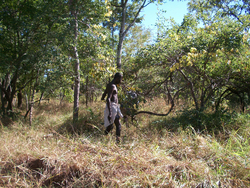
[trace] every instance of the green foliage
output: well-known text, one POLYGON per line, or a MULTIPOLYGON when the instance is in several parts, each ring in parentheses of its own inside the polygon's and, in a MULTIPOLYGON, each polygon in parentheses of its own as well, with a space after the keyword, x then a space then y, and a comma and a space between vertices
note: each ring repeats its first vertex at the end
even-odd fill
MULTIPOLYGON (((121 28, 121 23, 123 22, 122 17, 123 12, 122 11, 122 6, 124 6, 122 3, 122 1, 117 1, 109 0, 111 1, 107 1, 107 7, 110 11, 111 13, 108 18, 110 18, 109 19, 103 22, 103 26, 109 28, 110 32, 114 34, 115 31, 119 30, 120 26, 121 28)), ((142 4, 142 2, 140 1, 133 1, 129 2, 126 2, 126 25, 128 25, 132 23, 134 19, 137 12, 142 4)), ((137 17, 135 21, 137 23, 141 23, 143 17, 137 17)), ((115 38, 112 39, 115 40, 115 38)))
POLYGON ((138 82, 139 87, 144 91, 150 88, 152 92, 158 93, 167 92, 163 88, 163 84, 171 89, 173 93, 180 91, 178 97, 190 98, 193 100, 193 104, 198 111, 202 111, 213 103, 220 104, 223 93, 230 88, 236 88, 237 92, 231 89, 231 94, 243 95, 250 92, 242 86, 248 82, 248 78, 247 74, 248 66, 244 62, 250 62, 246 59, 248 56, 249 50, 246 38, 248 38, 248 34, 244 32, 244 28, 241 23, 226 17, 222 18, 213 16, 213 19, 205 18, 210 21, 203 27, 199 27, 199 20, 195 17, 191 15, 187 15, 180 26, 172 22, 169 28, 165 28, 158 25, 160 28, 157 41, 154 45, 150 45, 140 51, 137 55, 135 61, 136 62, 131 72, 137 75, 137 80, 143 80, 141 87, 138 82), (241 74, 245 75, 239 78, 236 77, 241 74), (147 79, 149 74, 151 79, 147 79), (237 82, 242 84, 234 84, 237 82), (236 85, 242 85, 239 87, 236 85))
POLYGON ((233 19, 239 22, 247 29, 249 29, 250 24, 249 20, 250 12, 249 5, 249 1, 247 0, 236 0, 238 1, 232 0, 220 0, 222 1, 214 0, 193 0, 189 2, 189 10, 194 12, 198 15, 199 19, 203 20, 204 22, 209 21, 208 18, 213 19, 213 16, 226 17, 230 17, 230 19, 233 19))
POLYGON ((131 63, 125 63, 131 59, 131 57, 134 57, 137 52, 138 51, 142 48, 144 48, 148 43, 152 42, 152 31, 151 33, 150 29, 144 28, 143 27, 139 25, 140 26, 135 26, 131 28, 131 29, 128 33, 126 39, 124 40, 123 57, 124 66, 126 66, 122 69, 126 69, 131 63))
MULTIPOLYGON (((8 102, 8 110, 12 111, 12 101, 17 91, 25 91, 30 96, 29 92, 36 88, 40 90, 42 96, 49 97, 59 97, 61 93, 72 90, 72 82, 74 79, 74 69, 73 65, 74 59, 73 48, 74 40, 73 23, 74 17, 70 14, 70 10, 73 6, 79 12, 78 17, 79 21, 79 30, 81 31, 79 39, 79 52, 81 59, 92 59, 98 53, 95 46, 100 46, 100 37, 94 33, 90 34, 87 30, 99 24, 106 16, 107 11, 103 2, 95 1, 85 1, 84 4, 80 1, 63 1, 59 0, 46 2, 42 1, 13 1, 4 1, 0 6, 1 11, 0 16, 1 20, 0 25, 1 28, 0 33, 0 51, 1 59, 0 73, 2 104, 8 102), (92 40, 96 37, 99 40, 92 40), (38 83, 35 85, 36 79, 38 83)), ((88 71, 83 70, 84 74, 87 75, 88 71)), ((1 108, 6 108, 3 104, 1 108)))
POLYGON ((1 46, 0 50, 1 64, 0 70, 1 72, 0 76, 1 82, 2 109, 5 109, 4 103, 8 103, 6 111, 12 111, 12 102, 17 91, 21 91, 25 88, 28 91, 35 87, 35 83, 39 76, 44 76, 44 71, 49 68, 49 64, 47 60, 51 58, 52 54, 57 50, 52 49, 52 38, 55 33, 53 24, 59 15, 57 10, 53 11, 53 6, 57 6, 63 11, 63 7, 60 7, 57 1, 43 3, 42 1, 18 1, 13 0, 9 1, 5 1, 1 4, 0 23, 1 28, 0 33, 0 40, 1 46), (53 15, 50 19, 48 15, 53 15))
POLYGON ((189 126, 193 127, 196 131, 207 131, 211 133, 212 132, 217 132, 217 134, 220 129, 221 131, 223 127, 222 125, 232 124, 235 122, 234 118, 236 114, 234 113, 229 113, 227 110, 223 109, 220 110, 215 113, 211 112, 198 111, 194 109, 193 110, 183 109, 182 111, 178 111, 177 116, 174 118, 165 123, 170 124, 174 124, 172 125, 178 124, 184 129, 188 128, 189 126))
MULTIPOLYGON (((170 95, 174 98, 176 104, 179 99, 185 99, 185 103, 189 106, 194 106, 198 114, 211 107, 219 111, 221 105, 226 103, 226 108, 231 108, 237 104, 244 110, 249 103, 250 90, 248 89, 249 81, 249 35, 248 31, 249 21, 249 10, 247 1, 239 1, 232 3, 232 1, 193 1, 189 3, 190 9, 196 14, 187 14, 180 25, 171 20, 162 19, 158 24, 158 38, 154 43, 150 40, 150 31, 139 26, 130 27, 134 23, 139 23, 142 17, 136 17, 139 7, 148 5, 138 1, 132 1, 127 3, 127 19, 123 29, 121 30, 126 37, 124 41, 124 50, 122 55, 123 67, 124 81, 125 89, 120 99, 126 101, 132 101, 133 110, 140 110, 138 103, 126 97, 126 92, 133 87, 139 95, 141 102, 147 98, 160 96, 166 98, 170 95), (245 10, 241 14, 239 10, 245 10)), ((75 77, 75 52, 73 47, 77 47, 80 62, 82 93, 92 92, 98 95, 117 71, 114 63, 116 54, 114 50, 118 37, 114 31, 122 26, 122 8, 116 6, 121 2, 107 1, 63 1, 59 0, 46 2, 40 0, 36 1, 21 1, 11 0, 3 2, 0 6, 0 59, 1 63, 0 71, 2 111, 12 111, 11 105, 17 92, 26 92, 29 97, 33 89, 39 90, 41 97, 56 97, 62 99, 65 95, 67 100, 72 101, 73 84, 75 77), (78 23, 78 37, 76 42, 74 28, 76 19, 78 23), (102 22, 106 27, 101 26, 102 22), (77 11, 77 17, 74 16, 77 11)), ((151 3, 156 1, 147 1, 151 3)))
POLYGON ((73 102, 73 90, 69 89, 66 89, 64 92, 65 97, 66 101, 71 102, 73 102))

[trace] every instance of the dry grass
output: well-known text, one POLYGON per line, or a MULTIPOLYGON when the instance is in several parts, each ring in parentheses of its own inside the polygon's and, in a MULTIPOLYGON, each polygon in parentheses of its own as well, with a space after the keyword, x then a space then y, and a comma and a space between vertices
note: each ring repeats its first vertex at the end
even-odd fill
MULTIPOLYGON (((89 108, 82 107, 79 115, 80 119, 77 126, 73 128, 71 122, 73 105, 67 104, 60 105, 53 100, 49 106, 42 106, 36 109, 33 127, 23 122, 9 122, 8 128, 1 122, 0 137, 0 187, 170 187, 250 187, 249 134, 249 121, 244 129, 232 132, 224 138, 225 133, 221 133, 221 137, 198 133, 191 128, 183 130, 169 131, 168 125, 157 127, 157 122, 159 118, 150 116, 140 115, 136 124, 129 127, 122 126, 122 144, 116 145, 114 135, 103 136, 102 115, 105 104, 101 102, 96 102, 89 108)), ((162 109, 162 100, 158 99, 143 108, 165 112, 166 109, 162 109)))

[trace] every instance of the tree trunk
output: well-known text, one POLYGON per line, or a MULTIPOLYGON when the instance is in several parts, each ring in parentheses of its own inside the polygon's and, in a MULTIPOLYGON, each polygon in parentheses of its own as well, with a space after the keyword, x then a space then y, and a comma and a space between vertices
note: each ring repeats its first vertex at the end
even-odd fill
POLYGON ((39 106, 41 102, 44 94, 44 91, 42 91, 39 101, 39 106))
POLYGON ((5 115, 5 106, 4 93, 2 89, 0 87, 1 97, 2 111, 3 115, 5 115))
POLYGON ((127 28, 125 30, 126 18, 126 13, 128 0, 121 0, 121 4, 120 6, 122 9, 122 18, 121 25, 119 33, 119 42, 117 48, 117 55, 116 60, 117 68, 120 69, 121 69, 122 64, 121 61, 122 50, 123 44, 124 39, 129 30, 135 23, 137 18, 138 18, 139 14, 143 8, 145 8, 148 4, 152 3, 150 1, 146 6, 146 0, 143 1, 134 18, 132 22, 128 24, 127 28))
POLYGON ((116 62, 118 70, 119 69, 121 69, 121 56, 122 52, 123 42, 125 35, 125 28, 126 16, 126 12, 127 0, 125 0, 125 3, 124 0, 121 0, 122 14, 122 18, 121 25, 119 33, 119 42, 117 48, 117 55, 116 59, 117 58, 116 62))
POLYGON ((1 92, 1 96, 2 108, 3 114, 4 116, 7 112, 6 105, 8 101, 9 104, 9 100, 10 96, 7 87, 8 89, 8 87, 10 83, 10 75, 8 74, 7 73, 5 77, 2 82, 3 83, 0 83, 1 92))
POLYGON ((65 97, 65 90, 63 89, 62 94, 61 92, 60 96, 61 94, 60 105, 62 105, 64 97, 65 97))
POLYGON ((29 109, 29 102, 27 92, 25 92, 26 106, 26 111, 30 110, 29 109))
POLYGON ((78 119, 79 106, 79 102, 80 84, 80 62, 78 54, 77 46, 78 34, 78 22, 77 13, 76 11, 72 11, 74 12, 74 33, 75 31, 74 45, 73 50, 74 48, 75 64, 75 77, 74 94, 74 101, 73 118, 73 125, 78 119))
POLYGON ((11 94, 12 90, 11 83, 11 77, 9 73, 6 75, 6 81, 5 86, 7 93, 5 95, 6 100, 8 101, 7 109, 7 113, 9 116, 12 111, 12 105, 11 94))
POLYGON ((36 80, 33 87, 33 89, 31 99, 30 108, 30 112, 29 119, 30 127, 32 124, 33 115, 34 101, 35 95, 36 87, 38 84, 38 79, 39 71, 38 69, 37 74, 36 80))
POLYGON ((87 75, 86 82, 86 107, 88 107, 88 77, 87 75))
POLYGON ((77 57, 75 65, 75 75, 76 75, 75 79, 74 96, 74 105, 73 120, 74 122, 78 120, 79 103, 79 99, 80 87, 80 74, 79 72, 80 68, 80 64, 78 56, 78 53, 76 47, 75 48, 75 52, 77 57))
POLYGON ((33 88, 32 96, 31 97, 30 108, 29 121, 30 127, 32 125, 32 121, 33 111, 34 101, 35 89, 33 88))
POLYGON ((18 108, 21 108, 22 106, 22 95, 21 91, 20 91, 17 96, 18 100, 18 108))
POLYGON ((121 37, 119 37, 119 42, 117 50, 117 61, 116 59, 117 63, 117 68, 120 69, 121 69, 121 58, 122 52, 123 42, 123 38, 121 37))

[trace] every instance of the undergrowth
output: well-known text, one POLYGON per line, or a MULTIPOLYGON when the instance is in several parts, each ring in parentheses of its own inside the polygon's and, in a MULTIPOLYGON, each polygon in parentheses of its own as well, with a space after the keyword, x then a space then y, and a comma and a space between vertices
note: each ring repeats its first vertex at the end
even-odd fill
MULTIPOLYGON (((198 114, 201 120, 197 125, 194 117, 198 115, 190 110, 180 114, 177 110, 165 118, 140 114, 134 122, 129 121, 128 128, 123 122, 122 131, 122 143, 116 144, 115 140, 115 129, 111 135, 104 136, 103 118, 104 102, 96 102, 87 107, 82 104, 79 115, 79 121, 73 127, 72 120, 72 104, 62 104, 52 101, 49 105, 45 104, 35 108, 35 115, 32 127, 22 120, 14 121, 6 118, 1 120, 0 139, 0 187, 174 187, 250 187, 250 181, 250 114, 234 114, 224 113, 215 115, 207 113, 198 114)), ((167 111, 167 107, 162 108, 163 100, 157 99, 146 104, 143 108, 147 110, 162 112, 167 111)))

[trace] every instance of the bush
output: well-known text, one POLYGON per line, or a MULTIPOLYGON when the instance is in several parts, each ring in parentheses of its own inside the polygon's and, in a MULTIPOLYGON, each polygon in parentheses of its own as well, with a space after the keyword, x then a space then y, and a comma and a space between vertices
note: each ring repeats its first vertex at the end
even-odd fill
POLYGON ((233 123, 235 120, 236 113, 229 113, 229 112, 225 110, 221 110, 216 113, 200 111, 193 109, 186 109, 184 110, 178 111, 176 116, 169 118, 164 119, 166 120, 156 120, 151 123, 155 126, 164 127, 170 130, 176 130, 181 127, 181 128, 185 129, 190 126, 194 128, 197 132, 200 132, 205 130, 209 132, 222 130, 225 125, 233 123))

